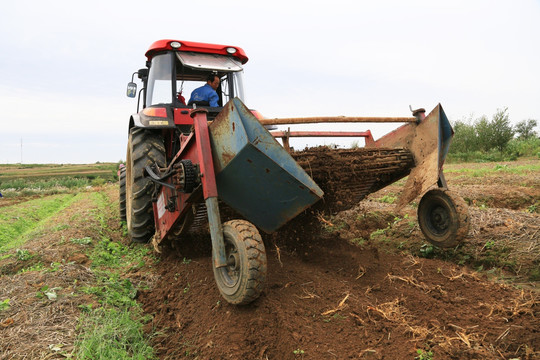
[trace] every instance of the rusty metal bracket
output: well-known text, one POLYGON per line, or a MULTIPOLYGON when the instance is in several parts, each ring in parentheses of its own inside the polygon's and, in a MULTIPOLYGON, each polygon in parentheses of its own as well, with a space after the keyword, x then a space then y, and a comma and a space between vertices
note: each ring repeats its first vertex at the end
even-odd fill
POLYGON ((413 200, 419 195, 425 193, 428 189, 436 184, 440 187, 446 187, 446 182, 442 172, 442 168, 453 135, 453 131, 441 105, 439 103, 436 108, 431 111, 428 116, 424 116, 424 109, 418 109, 413 111, 414 115, 418 118, 418 122, 405 124, 376 141, 373 147, 402 147, 410 151, 413 155, 415 162, 415 166, 411 171, 402 193, 396 205, 398 209, 404 206, 413 200))

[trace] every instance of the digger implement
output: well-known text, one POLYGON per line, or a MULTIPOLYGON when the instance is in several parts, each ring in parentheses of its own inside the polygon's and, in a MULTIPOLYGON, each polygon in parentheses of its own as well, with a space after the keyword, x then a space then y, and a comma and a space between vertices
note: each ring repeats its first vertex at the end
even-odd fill
POLYGON ((390 133, 384 136, 375 142, 371 147, 384 148, 388 147, 391 148, 401 147, 410 151, 414 158, 415 166, 411 170, 410 174, 404 189, 397 203, 397 207, 400 208, 404 206, 421 194, 425 193, 429 188, 437 184, 441 187, 446 187, 442 169, 450 144, 453 133, 452 128, 441 105, 439 104, 424 118, 422 113, 419 123, 409 123, 402 126, 390 133))
POLYGON ((291 156, 260 123, 251 112, 239 99, 235 98, 229 102, 209 127, 219 198, 236 211, 259 228, 268 233, 273 232, 323 197, 323 192, 319 187, 297 163, 291 156))

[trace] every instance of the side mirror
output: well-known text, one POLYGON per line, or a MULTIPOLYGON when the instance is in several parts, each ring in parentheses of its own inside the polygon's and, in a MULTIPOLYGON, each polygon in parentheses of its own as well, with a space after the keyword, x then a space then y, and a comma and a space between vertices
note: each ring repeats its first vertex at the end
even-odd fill
POLYGON ((127 96, 131 98, 135 98, 136 97, 137 85, 137 84, 133 82, 129 82, 127 86, 127 96))

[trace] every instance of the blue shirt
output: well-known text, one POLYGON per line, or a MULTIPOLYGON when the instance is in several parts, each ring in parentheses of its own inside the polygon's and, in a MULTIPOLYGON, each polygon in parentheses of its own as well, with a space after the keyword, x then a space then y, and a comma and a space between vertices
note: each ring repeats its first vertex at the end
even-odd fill
POLYGON ((194 90, 191 94, 188 104, 192 103, 194 101, 208 101, 211 107, 219 107, 218 102, 219 98, 216 91, 208 84, 207 84, 194 90))

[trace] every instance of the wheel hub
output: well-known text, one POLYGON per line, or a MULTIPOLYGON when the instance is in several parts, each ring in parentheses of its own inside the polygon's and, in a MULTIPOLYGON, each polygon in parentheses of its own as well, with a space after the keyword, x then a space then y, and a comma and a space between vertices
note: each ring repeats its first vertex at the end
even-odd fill
POLYGON ((447 229, 449 225, 449 221, 448 214, 442 207, 436 207, 438 208, 434 209, 431 215, 432 223, 435 228, 439 231, 443 231, 447 229))
POLYGON ((227 266, 228 266, 230 270, 234 271, 238 270, 239 258, 237 253, 230 253, 227 260, 227 266))

